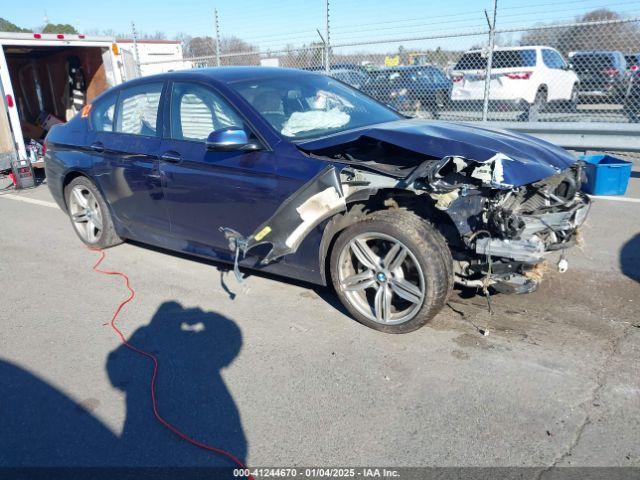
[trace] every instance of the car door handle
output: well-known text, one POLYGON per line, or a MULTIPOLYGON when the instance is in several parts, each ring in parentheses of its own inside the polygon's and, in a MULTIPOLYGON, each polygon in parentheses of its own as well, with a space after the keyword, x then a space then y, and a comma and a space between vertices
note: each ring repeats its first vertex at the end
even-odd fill
POLYGON ((92 144, 88 147, 93 151, 98 152, 103 152, 104 150, 104 145, 100 142, 96 142, 92 144))
POLYGON ((160 156, 160 160, 170 163, 179 163, 183 160, 182 159, 179 153, 173 151, 170 151, 166 152, 160 156))

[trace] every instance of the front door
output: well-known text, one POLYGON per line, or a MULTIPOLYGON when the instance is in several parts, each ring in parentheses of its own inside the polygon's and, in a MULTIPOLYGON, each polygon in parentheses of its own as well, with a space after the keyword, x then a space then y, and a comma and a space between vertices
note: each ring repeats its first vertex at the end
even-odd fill
POLYGON ((288 194, 278 188, 275 154, 266 148, 258 151, 223 151, 207 150, 206 139, 212 131, 232 126, 243 128, 252 139, 253 134, 239 113, 210 86, 189 82, 173 82, 168 100, 170 123, 160 149, 160 168, 164 183, 164 194, 170 214, 172 235, 191 243, 193 247, 201 246, 228 253, 228 243, 219 227, 228 227, 248 236, 264 221, 272 215, 288 194))

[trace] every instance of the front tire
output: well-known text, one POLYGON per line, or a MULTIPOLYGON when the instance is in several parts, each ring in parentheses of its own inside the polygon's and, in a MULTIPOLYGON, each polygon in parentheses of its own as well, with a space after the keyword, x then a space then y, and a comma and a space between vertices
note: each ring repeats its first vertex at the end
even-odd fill
POLYGON ((65 188, 65 196, 67 208, 71 222, 77 235, 86 245, 96 248, 106 248, 122 243, 115 230, 109 209, 101 194, 94 184, 86 177, 81 177, 74 178, 65 188))
POLYGON ((332 284, 340 300, 357 321, 373 329, 388 333, 407 333, 418 329, 430 321, 444 306, 453 286, 453 271, 451 253, 442 235, 423 219, 404 209, 392 209, 372 213, 363 220, 345 229, 338 237, 331 253, 330 268, 332 284))

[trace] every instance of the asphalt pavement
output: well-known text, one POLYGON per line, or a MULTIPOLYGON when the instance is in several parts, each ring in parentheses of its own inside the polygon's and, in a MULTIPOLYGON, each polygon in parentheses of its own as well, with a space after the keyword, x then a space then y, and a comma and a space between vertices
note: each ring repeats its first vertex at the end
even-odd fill
MULTIPOLYGON (((551 267, 538 291, 524 296, 495 295, 490 316, 484 297, 456 290, 447 306, 430 325, 412 334, 391 336, 370 330, 347 317, 329 290, 253 273, 242 285, 217 265, 129 243, 108 250, 104 268, 127 272, 137 295, 124 309, 118 323, 133 342, 159 357, 158 398, 160 414, 196 438, 229 450, 251 466, 631 466, 640 467, 640 167, 636 164, 626 200, 595 200, 580 247, 569 252, 569 271, 561 275, 551 267)), ((0 466, 31 465, 212 465, 222 461, 181 441, 153 420, 148 384, 152 370, 149 361, 124 350, 108 323, 119 301, 128 295, 120 279, 91 271, 99 255, 82 246, 65 215, 53 204, 45 185, 32 190, 0 195, 0 280, 2 287, 0 351, 0 466)))

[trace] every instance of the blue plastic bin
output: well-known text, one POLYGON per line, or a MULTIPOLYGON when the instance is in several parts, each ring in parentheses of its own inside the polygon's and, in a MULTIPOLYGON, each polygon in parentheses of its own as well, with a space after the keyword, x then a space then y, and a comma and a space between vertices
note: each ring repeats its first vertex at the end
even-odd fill
POLYGON ((582 184, 582 190, 587 193, 594 195, 624 195, 626 191, 631 173, 632 166, 632 162, 627 161, 604 154, 598 155, 584 155, 579 157, 586 162, 585 170, 587 178, 587 182, 582 184))

